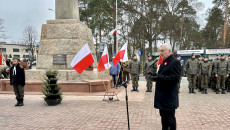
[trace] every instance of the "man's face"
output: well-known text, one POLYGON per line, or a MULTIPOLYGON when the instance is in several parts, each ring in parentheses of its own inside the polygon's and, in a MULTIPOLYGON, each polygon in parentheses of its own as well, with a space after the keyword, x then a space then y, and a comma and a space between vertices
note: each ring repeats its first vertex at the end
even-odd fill
POLYGON ((149 55, 148 60, 152 60, 152 57, 150 56, 149 55))
POLYGON ((137 58, 137 56, 135 56, 134 55, 133 60, 136 60, 137 58))
POLYGON ((180 58, 182 57, 177 57, 178 60, 182 59, 180 58))
POLYGON ((168 50, 165 46, 161 46, 160 49, 160 56, 161 56, 163 60, 170 56, 171 54, 171 50, 168 50))
POLYGON ((208 58, 204 58, 204 61, 208 61, 208 58))
POLYGON ((221 56, 219 54, 217 58, 220 59, 221 59, 221 56))
POLYGON ((192 58, 195 59, 195 55, 192 55, 192 58))
POLYGON ((13 59, 12 61, 14 65, 17 65, 18 64, 18 60, 17 59, 13 59))
POLYGON ((230 61, 230 56, 228 58, 230 61))
POLYGON ((221 56, 221 59, 224 60, 225 58, 225 56, 221 56))

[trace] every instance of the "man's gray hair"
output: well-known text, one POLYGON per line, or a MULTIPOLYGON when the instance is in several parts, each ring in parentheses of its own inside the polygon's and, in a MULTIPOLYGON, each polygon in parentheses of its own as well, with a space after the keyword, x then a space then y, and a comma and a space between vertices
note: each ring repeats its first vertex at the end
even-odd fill
POLYGON ((165 43, 163 44, 159 47, 165 46, 167 50, 171 50, 172 52, 172 47, 170 43, 165 43))

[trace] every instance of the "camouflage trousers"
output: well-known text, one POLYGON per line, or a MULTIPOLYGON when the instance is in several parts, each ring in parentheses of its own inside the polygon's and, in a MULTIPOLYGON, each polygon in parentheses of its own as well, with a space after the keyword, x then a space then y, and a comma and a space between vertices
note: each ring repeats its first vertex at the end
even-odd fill
POLYGON ((138 76, 134 78, 132 77, 137 76, 133 74, 131 75, 132 81, 132 87, 134 88, 138 88, 138 86, 139 76, 138 76))
POLYGON ((152 80, 149 79, 149 76, 151 75, 146 74, 145 78, 147 82, 147 85, 146 86, 148 90, 152 90, 152 86, 153 84, 152 80))
POLYGON ((216 80, 217 80, 215 76, 213 74, 211 77, 211 84, 212 88, 216 88, 216 80))
POLYGON ((197 88, 201 88, 201 76, 198 76, 196 82, 196 86, 197 88))
POLYGON ((226 77, 225 87, 229 89, 230 91, 230 75, 227 79, 226 77))
POLYGON ((201 75, 201 88, 206 88, 204 89, 208 88, 208 80, 209 76, 207 75, 201 75))
POLYGON ((218 75, 217 79, 217 83, 216 88, 219 89, 220 88, 225 89, 225 85, 226 77, 225 75, 218 75))
POLYGON ((190 76, 190 73, 187 77, 187 79, 189 83, 189 88, 195 88, 196 84, 197 76, 196 74, 191 74, 190 76))
POLYGON ((23 99, 24 97, 24 86, 20 85, 13 85, 14 92, 16 97, 16 99, 23 99))
POLYGON ((123 82, 124 82, 130 79, 129 72, 123 72, 123 82))
POLYGON ((178 85, 178 89, 180 89, 181 79, 182 81, 182 77, 181 75, 178 85))

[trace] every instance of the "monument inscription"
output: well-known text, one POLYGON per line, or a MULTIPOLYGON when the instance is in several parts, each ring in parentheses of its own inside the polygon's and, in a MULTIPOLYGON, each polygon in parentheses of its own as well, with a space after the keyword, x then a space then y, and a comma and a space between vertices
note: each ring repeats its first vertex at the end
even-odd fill
POLYGON ((53 55, 53 65, 66 65, 66 57, 68 57, 64 54, 59 54, 57 55, 53 55))

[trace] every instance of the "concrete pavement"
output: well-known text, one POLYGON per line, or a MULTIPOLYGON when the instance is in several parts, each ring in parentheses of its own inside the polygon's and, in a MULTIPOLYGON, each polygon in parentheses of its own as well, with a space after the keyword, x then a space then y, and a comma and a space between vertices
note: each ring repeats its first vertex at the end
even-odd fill
MULTIPOLYGON (((46 106, 41 95, 25 95, 25 106, 21 107, 14 107, 15 102, 16 103, 14 95, 10 94, 0 94, 0 130, 8 130, 15 129, 19 130, 32 129, 30 130, 39 129, 46 129, 48 130, 53 129, 86 130, 99 130, 112 129, 127 130, 126 106, 125 103, 125 91, 123 90, 118 95, 120 101, 116 102, 108 102, 102 101, 103 97, 101 96, 83 96, 65 95, 61 105, 53 106, 46 106)), ((195 94, 188 94, 187 83, 182 82, 182 86, 180 96, 180 106, 176 111, 177 125, 179 130, 225 130, 230 129, 230 101, 229 103, 230 93, 217 95, 209 90, 209 94, 205 95, 199 93, 195 94)), ((131 88, 131 83, 128 87, 129 105, 131 130, 161 130, 161 120, 159 114, 159 110, 153 108, 154 100, 154 93, 146 93, 145 81, 140 81, 140 92, 130 92, 131 88)))

